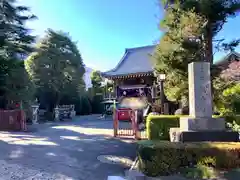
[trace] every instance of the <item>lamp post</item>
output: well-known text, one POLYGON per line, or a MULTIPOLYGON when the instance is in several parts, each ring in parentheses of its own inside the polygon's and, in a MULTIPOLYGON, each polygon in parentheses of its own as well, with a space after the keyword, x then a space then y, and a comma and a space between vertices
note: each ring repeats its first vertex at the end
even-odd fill
POLYGON ((164 89, 163 84, 166 76, 164 75, 166 74, 158 74, 157 79, 158 84, 160 88, 160 95, 161 109, 161 114, 164 114, 164 96, 165 98, 164 93, 164 89))

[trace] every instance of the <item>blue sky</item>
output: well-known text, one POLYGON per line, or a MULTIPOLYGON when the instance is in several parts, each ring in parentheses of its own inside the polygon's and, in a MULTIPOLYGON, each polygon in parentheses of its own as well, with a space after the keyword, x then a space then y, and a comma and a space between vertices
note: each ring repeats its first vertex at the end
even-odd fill
MULTIPOLYGON (((69 32, 73 40, 77 42, 79 50, 81 53, 85 64, 89 67, 103 71, 111 69, 116 65, 123 55, 126 48, 150 45, 160 39, 161 33, 158 27, 159 18, 161 18, 162 14, 157 4, 157 0, 19 0, 20 3, 30 7, 32 11, 38 18, 37 20, 27 23, 27 26, 32 29, 34 35, 43 36, 44 32, 47 28, 51 28, 55 30, 62 30, 66 32, 69 32)), ((240 37, 240 17, 230 20, 224 27, 223 31, 218 34, 219 38, 233 39, 234 38, 240 37)), ((217 53, 214 59, 218 59, 222 57, 223 53, 217 53)))

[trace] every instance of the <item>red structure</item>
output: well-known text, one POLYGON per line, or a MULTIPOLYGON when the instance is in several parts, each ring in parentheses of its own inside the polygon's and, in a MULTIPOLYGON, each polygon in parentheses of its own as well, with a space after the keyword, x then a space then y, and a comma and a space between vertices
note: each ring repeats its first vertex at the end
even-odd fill
POLYGON ((27 130, 26 123, 26 119, 25 112, 22 110, 0 110, 0 130, 6 130, 21 131, 25 131, 27 130))
POLYGON ((136 121, 136 111, 134 110, 123 108, 125 109, 114 109, 113 115, 114 129, 114 137, 135 137, 133 138, 138 139, 140 138, 138 134, 138 129, 136 121), (130 118, 130 123, 129 121, 124 125, 128 125, 125 127, 121 127, 119 126, 122 120, 127 120, 124 118, 130 118), (124 112, 124 115, 120 115, 123 114, 124 112))
POLYGON ((126 120, 131 121, 131 113, 132 109, 128 108, 119 108, 117 111, 117 118, 119 121, 123 121, 126 120))

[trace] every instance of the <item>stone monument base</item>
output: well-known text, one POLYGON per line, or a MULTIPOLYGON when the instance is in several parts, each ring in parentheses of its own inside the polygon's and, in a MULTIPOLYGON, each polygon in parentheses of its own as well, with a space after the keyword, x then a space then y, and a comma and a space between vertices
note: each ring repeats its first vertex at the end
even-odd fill
POLYGON ((170 131, 170 141, 173 142, 200 142, 204 141, 217 142, 239 142, 239 134, 238 132, 228 131, 187 131, 181 131, 181 129, 179 128, 171 128, 170 131))
POLYGON ((203 141, 218 142, 238 142, 239 140, 239 134, 238 132, 228 131, 187 131, 181 133, 180 138, 182 142, 199 142, 203 141))
POLYGON ((224 118, 220 118, 204 117, 181 117, 180 120, 180 127, 181 131, 206 131, 224 131, 225 129, 225 122, 224 118))
POLYGON ((170 128, 170 141, 173 142, 199 142, 203 141, 228 142, 238 142, 239 140, 239 136, 238 132, 226 131, 225 128, 225 122, 224 118, 199 117, 196 118, 192 117, 184 117, 180 118, 180 128, 170 128))

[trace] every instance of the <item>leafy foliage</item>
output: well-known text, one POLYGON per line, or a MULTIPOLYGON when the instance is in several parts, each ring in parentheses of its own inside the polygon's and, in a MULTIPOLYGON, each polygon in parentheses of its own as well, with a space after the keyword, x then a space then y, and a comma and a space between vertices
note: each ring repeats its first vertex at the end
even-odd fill
MULTIPOLYGON (((240 163, 239 159, 235 159, 240 153, 240 143, 210 142, 206 142, 180 143, 174 143, 167 141, 139 141, 138 144, 139 169, 146 174, 150 176, 167 175, 171 174, 178 173, 180 169, 188 167, 191 168, 198 166, 213 167, 218 170, 221 169, 230 169, 239 167, 240 163)), ((212 172, 205 171, 203 168, 198 175, 203 175, 210 176, 212 172)))
POLYGON ((219 112, 225 114, 223 112, 225 108, 225 104, 224 103, 226 98, 223 95, 223 91, 226 89, 233 87, 235 84, 235 82, 233 81, 227 80, 221 77, 216 76, 213 80, 213 96, 214 108, 216 112, 219 112))
POLYGON ((91 74, 91 78, 92 88, 89 90, 91 94, 92 112, 95 113, 102 113, 103 111, 103 104, 101 103, 103 100, 104 88, 105 88, 103 83, 103 79, 100 71, 94 70, 91 74))
POLYGON ((17 6, 15 0, 1 0, 0 13, 0 27, 1 31, 0 40, 0 108, 8 108, 9 103, 16 101, 27 101, 30 99, 32 93, 34 93, 30 91, 32 90, 27 73, 25 73, 24 66, 22 66, 22 62, 19 63, 20 60, 27 55, 33 50, 32 45, 34 41, 35 37, 31 36, 29 29, 25 28, 25 23, 30 20, 37 18, 29 13, 30 8, 23 6, 17 6))
POLYGON ((236 84, 236 85, 230 88, 224 90, 223 93, 225 107, 225 111, 230 112, 234 114, 240 114, 240 84, 236 84))
POLYGON ((96 70, 94 70, 93 72, 92 70, 91 76, 91 80, 93 91, 94 94, 98 93, 102 93, 102 87, 101 89, 103 81, 103 80, 101 76, 101 72, 96 70))
POLYGON ((202 30, 202 26, 205 20, 200 16, 196 15, 193 11, 183 11, 178 8, 173 7, 167 10, 165 18, 162 22, 162 27, 167 30, 156 49, 155 53, 153 58, 156 63, 156 70, 161 73, 165 73, 167 75, 166 80, 166 93, 169 99, 174 100, 180 101, 182 97, 187 96, 188 92, 188 85, 187 81, 188 77, 188 64, 193 61, 201 61, 201 57, 200 44, 196 41, 188 37, 199 37, 202 30))
MULTIPOLYGON (((213 41, 215 36, 222 30, 224 24, 227 22, 228 18, 236 17, 237 16, 240 9, 240 1, 238 0, 215 0, 211 1, 205 0, 162 0, 162 3, 167 9, 173 6, 175 7, 177 6, 185 11, 194 10, 194 12, 201 16, 206 18, 207 20, 204 33, 204 38, 206 42, 206 55, 207 61, 213 63, 213 42, 217 42, 218 44, 218 41, 213 41)), ((234 39, 234 40, 220 44, 225 50, 232 50, 237 46, 238 46, 240 41, 238 39, 234 39)))
POLYGON ((240 133, 240 125, 236 123, 236 121, 231 122, 233 123, 227 123, 227 125, 230 129, 231 128, 232 131, 235 131, 240 133))
POLYGON ((41 96, 40 99, 45 98, 45 102, 52 101, 48 106, 50 112, 55 105, 59 104, 62 98, 74 94, 78 98, 81 91, 85 86, 82 78, 85 71, 83 62, 80 54, 77 48, 75 43, 73 42, 68 34, 62 32, 58 32, 48 29, 45 36, 36 46, 36 50, 29 56, 25 62, 25 66, 27 71, 35 85, 38 91, 38 96, 41 96))
MULTIPOLYGON (((168 98, 172 100, 181 101, 181 99, 187 99, 188 94, 187 71, 188 63, 195 61, 206 61, 211 63, 212 67, 212 75, 216 76, 219 72, 213 64, 213 49, 215 40, 214 38, 221 29, 229 17, 235 17, 240 7, 240 1, 236 0, 221 0, 217 1, 197 0, 163 0, 161 1, 165 9, 165 15, 160 24, 165 33, 161 39, 159 44, 153 57, 156 63, 156 71, 167 74, 166 83, 166 90, 168 98)), ((235 40, 233 42, 222 44, 223 47, 230 49, 236 47, 239 41, 235 40)))
POLYGON ((161 116, 157 116, 153 115, 155 116, 149 116, 147 117, 146 126, 148 139, 153 140, 170 140, 169 136, 169 132, 170 128, 177 127, 179 127, 179 120, 180 116, 170 115, 168 116, 164 115, 166 116, 159 115, 161 116))
POLYGON ((6 90, 7 88, 6 96, 8 100, 12 100, 13 101, 18 102, 22 101, 23 103, 26 102, 30 101, 33 99, 35 90, 34 85, 30 80, 28 75, 24 67, 24 65, 22 61, 21 61, 13 68, 6 79, 6 90))
POLYGON ((194 167, 188 168, 184 168, 182 172, 180 173, 182 174, 186 177, 188 178, 195 179, 215 179, 217 176, 217 172, 212 168, 205 165, 199 164, 194 167))

